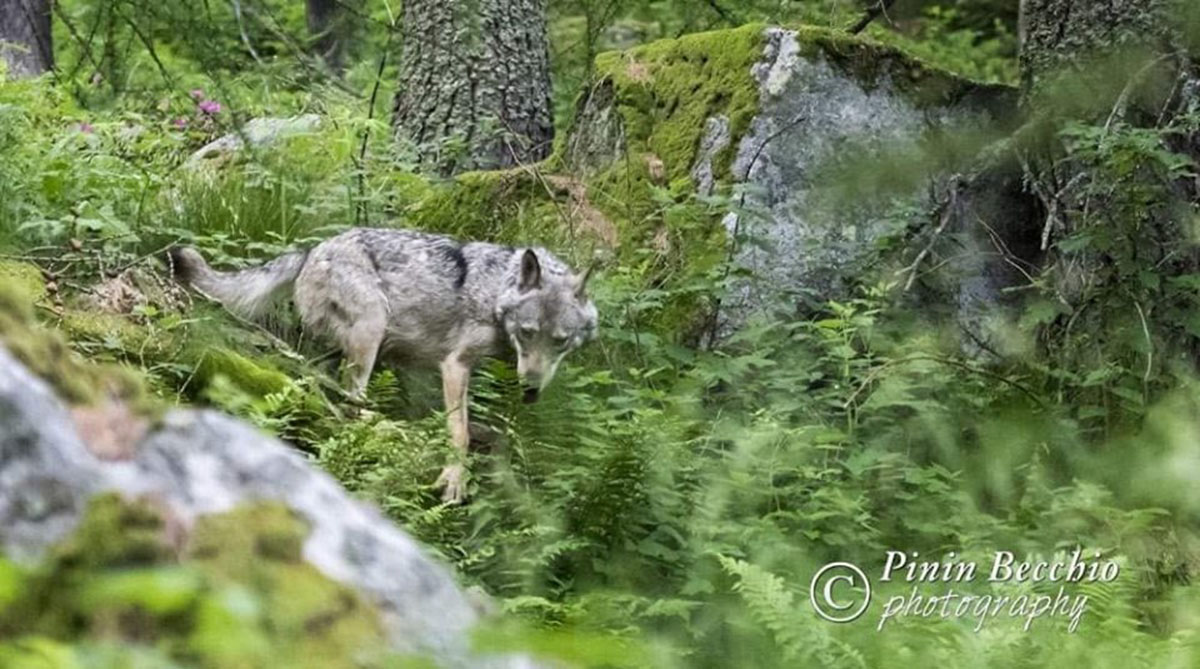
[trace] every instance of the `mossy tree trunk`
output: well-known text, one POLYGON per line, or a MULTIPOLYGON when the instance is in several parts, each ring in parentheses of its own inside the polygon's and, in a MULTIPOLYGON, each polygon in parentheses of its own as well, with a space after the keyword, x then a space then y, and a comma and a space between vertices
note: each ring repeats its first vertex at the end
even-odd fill
POLYGON ((50 0, 0 0, 0 57, 5 61, 10 77, 36 76, 53 68, 53 56, 51 36, 51 9, 50 0))
MULTIPOLYGON (((1193 0, 1021 0, 1021 54, 1022 90, 1026 111, 1043 123, 1043 131, 1057 131, 1064 120, 1102 125, 1106 134, 1122 125, 1147 130, 1160 130, 1177 118, 1200 109, 1200 50, 1192 44, 1187 25, 1199 15, 1192 6, 1193 0)), ((1159 135, 1170 150, 1200 158, 1197 133, 1184 128, 1159 135)), ((1077 165, 1059 165, 1053 182, 1041 185, 1058 189, 1039 194, 1045 199, 1055 192, 1072 191, 1064 185, 1080 179, 1077 165)), ((1066 202, 1048 202, 1052 210, 1067 211, 1066 202)), ((1058 146, 1057 142, 1048 142, 1043 146, 1058 146)))
POLYGON ((1023 86, 1027 94, 1035 93, 1046 84, 1062 82, 1057 75, 1067 69, 1073 77, 1102 80, 1123 85, 1128 82, 1117 81, 1123 72, 1113 72, 1122 65, 1141 68, 1179 48, 1178 11, 1183 5, 1179 0, 1021 0, 1020 30, 1021 40, 1020 62, 1023 86))
POLYGON ((1181 334, 1182 324, 1199 305, 1171 279, 1200 270, 1200 261, 1189 239, 1200 191, 1200 181, 1189 176, 1188 162, 1200 158, 1200 130, 1193 117, 1200 108, 1200 50, 1189 44, 1186 16, 1195 0, 1022 0, 1021 62, 1023 104, 1032 121, 1021 143, 1026 183, 1043 205, 1045 217, 1036 222, 1038 243, 1045 253, 1050 300, 1063 314, 1042 330, 1043 339, 1069 369, 1111 364, 1135 370, 1145 396, 1150 397, 1152 381, 1168 370, 1159 352, 1197 344, 1181 334))
POLYGON ((495 169, 533 162, 549 156, 553 135, 545 0, 409 0, 405 5, 399 89, 395 97, 393 123, 400 144, 414 153, 423 170, 447 176, 474 169, 495 169))

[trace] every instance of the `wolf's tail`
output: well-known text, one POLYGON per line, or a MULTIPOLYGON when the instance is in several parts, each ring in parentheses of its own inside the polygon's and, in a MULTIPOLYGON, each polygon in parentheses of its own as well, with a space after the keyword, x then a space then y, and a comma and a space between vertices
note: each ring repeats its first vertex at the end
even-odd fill
POLYGON ((307 251, 288 253, 257 267, 235 272, 220 272, 213 270, 195 249, 188 247, 176 247, 168 251, 172 270, 176 277, 205 295, 219 302, 234 314, 246 318, 256 318, 262 315, 295 280, 307 259, 307 251))

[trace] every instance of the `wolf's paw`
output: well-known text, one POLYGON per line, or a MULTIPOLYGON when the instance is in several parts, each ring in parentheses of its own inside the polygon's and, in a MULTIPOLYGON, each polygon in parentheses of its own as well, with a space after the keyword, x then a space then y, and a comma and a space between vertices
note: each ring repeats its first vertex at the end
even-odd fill
POLYGON ((442 471, 435 485, 444 486, 442 497, 443 501, 450 504, 460 504, 465 500, 467 475, 466 469, 462 464, 447 465, 442 471))

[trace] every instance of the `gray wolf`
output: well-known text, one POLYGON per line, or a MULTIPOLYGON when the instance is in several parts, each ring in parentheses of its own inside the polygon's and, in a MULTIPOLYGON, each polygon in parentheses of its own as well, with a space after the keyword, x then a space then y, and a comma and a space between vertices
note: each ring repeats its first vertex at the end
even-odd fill
MULTIPOLYGON (((353 228, 307 250, 285 254, 258 267, 236 272, 215 272, 195 249, 180 246, 169 252, 173 270, 182 281, 241 317, 259 318, 289 291, 304 328, 314 335, 330 339, 341 349, 348 370, 350 395, 361 399, 377 360, 440 367, 448 427, 452 442, 464 457, 469 444, 468 387, 472 367, 483 357, 514 354, 526 401, 533 402, 552 379, 563 357, 595 336, 598 312, 585 290, 591 270, 578 274, 544 248, 517 248, 482 242, 461 243, 449 237, 402 229, 353 228)), ((466 471, 461 461, 447 465, 438 479, 445 501, 457 503, 465 497, 466 471)))

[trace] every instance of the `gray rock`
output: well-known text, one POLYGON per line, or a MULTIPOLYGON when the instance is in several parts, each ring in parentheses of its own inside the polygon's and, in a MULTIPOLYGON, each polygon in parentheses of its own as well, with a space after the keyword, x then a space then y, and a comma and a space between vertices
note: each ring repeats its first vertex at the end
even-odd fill
POLYGON ((89 498, 103 487, 105 478, 97 464, 96 458, 87 450, 74 431, 70 414, 46 385, 13 359, 4 349, 0 346, 0 545, 9 557, 24 561, 35 559, 48 546, 63 538, 75 525, 89 498))
POLYGON ((723 115, 707 118, 704 134, 697 152, 697 159, 691 170, 690 175, 698 193, 702 196, 708 196, 713 193, 715 186, 715 179, 713 161, 721 151, 728 147, 731 141, 731 132, 728 118, 723 115))
MULTIPOLYGON (((700 198, 727 192, 732 201, 723 222, 736 246, 734 261, 749 271, 736 273, 722 302, 717 337, 727 335, 756 314, 803 314, 828 300, 844 300, 857 282, 895 277, 897 268, 911 263, 938 224, 938 208, 953 174, 937 174, 933 158, 918 151, 921 141, 950 139, 967 145, 1008 125, 1016 112, 1017 92, 1013 88, 968 81, 925 65, 887 46, 825 31, 766 28, 761 58, 749 72, 758 86, 758 105, 747 128, 733 130, 732 111, 716 95, 687 170, 700 198), (885 197, 870 191, 868 173, 883 160, 892 160, 876 172, 896 177, 885 197), (911 155, 922 164, 894 164, 897 155, 911 155), (833 193, 848 184, 851 197, 833 193), (719 184, 716 174, 733 183, 719 184), (846 172, 848 163, 860 172, 846 172)), ((605 79, 583 101, 574 131, 567 140, 568 166, 588 174, 611 165, 647 138, 627 135, 616 100, 648 98, 639 90, 625 96, 605 79)), ((937 287, 937 306, 962 304, 962 312, 948 315, 957 324, 972 328, 989 320, 984 312, 999 298, 1003 285, 989 238, 977 236, 972 215, 956 217, 944 237, 968 236, 970 261, 945 263, 956 275, 937 287)), ((657 120, 670 117, 675 102, 670 91, 653 100, 654 73, 643 83, 652 91, 650 107, 639 111, 657 120)), ((971 202, 1004 209, 1010 205, 985 193, 986 186, 969 192, 971 202)))
POLYGON ((32 562, 74 528, 89 500, 99 492, 113 491, 129 498, 149 497, 164 505, 170 516, 187 528, 199 516, 227 511, 247 502, 274 501, 285 504, 306 520, 311 529, 303 549, 304 558, 329 577, 358 590, 376 604, 398 651, 426 653, 448 667, 533 667, 526 657, 474 657, 468 650, 467 632, 479 618, 470 596, 458 587, 449 571, 429 558, 415 541, 391 524, 378 510, 352 498, 331 477, 306 462, 296 451, 242 422, 213 411, 174 410, 122 458, 99 458, 86 446, 73 426, 71 414, 51 390, 0 347, 0 546, 7 556, 32 562))
POLYGON ((883 154, 916 139, 932 128, 982 126, 994 121, 986 94, 973 98, 968 87, 964 95, 941 104, 918 103, 882 66, 870 82, 835 64, 823 50, 802 47, 794 31, 768 28, 764 58, 752 70, 760 90, 760 108, 747 133, 740 139, 731 172, 738 185, 737 203, 754 214, 727 217, 726 226, 755 242, 741 245, 735 259, 753 273, 726 303, 724 332, 759 311, 793 312, 808 296, 820 301, 845 297, 847 280, 869 273, 880 239, 897 231, 882 208, 850 200, 839 200, 833 208, 820 206, 815 200, 826 171, 853 152, 860 156, 883 154))
POLYGON ((570 133, 566 150, 566 161, 573 171, 587 173, 606 166, 623 156, 626 150, 626 138, 624 124, 616 105, 614 87, 612 81, 602 80, 583 98, 573 124, 578 131, 570 133))
POLYGON ((287 137, 315 131, 320 125, 320 117, 315 114, 306 114, 287 118, 264 117, 250 120, 242 127, 241 132, 227 134, 211 142, 192 154, 187 163, 188 167, 195 167, 215 158, 234 153, 244 148, 247 142, 253 147, 265 146, 287 137))

